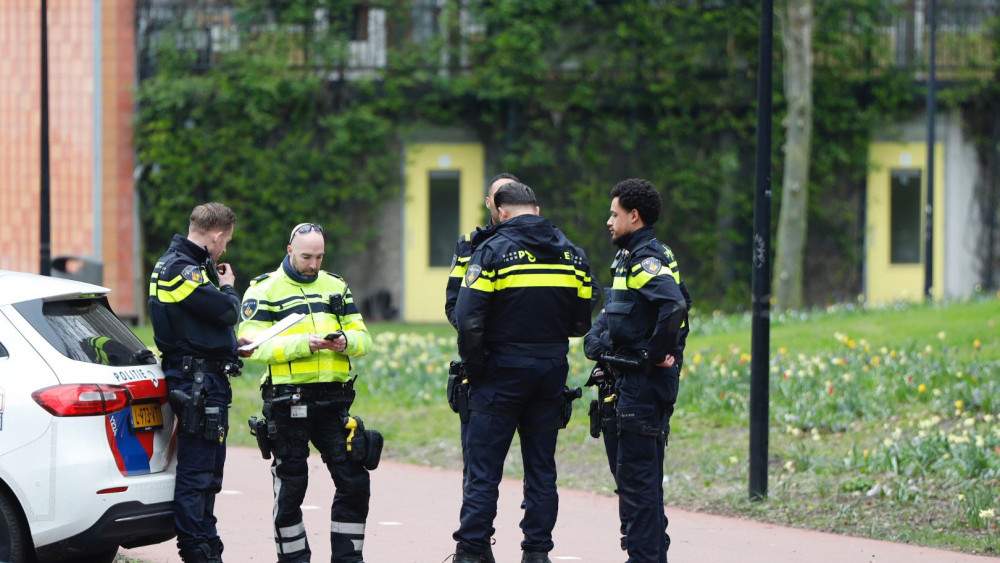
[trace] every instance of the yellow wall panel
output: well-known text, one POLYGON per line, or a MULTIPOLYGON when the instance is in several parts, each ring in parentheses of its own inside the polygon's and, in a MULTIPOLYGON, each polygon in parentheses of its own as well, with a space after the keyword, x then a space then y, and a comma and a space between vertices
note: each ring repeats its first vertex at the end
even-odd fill
MULTIPOLYGON (((890 252, 890 177, 892 169, 912 169, 921 171, 922 208, 926 203, 927 185, 927 147, 925 143, 872 143, 868 157, 870 165, 867 184, 865 269, 866 301, 874 305, 899 301, 919 301, 923 299, 925 271, 923 234, 926 217, 921 213, 921 262, 916 264, 892 264, 890 252)), ((944 175, 944 146, 936 142, 935 149, 933 272, 932 294, 936 300, 942 298, 944 282, 944 175)))
POLYGON ((403 320, 410 322, 447 322, 444 311, 445 291, 450 267, 429 267, 430 242, 429 173, 436 171, 458 171, 460 175, 459 230, 455 238, 474 229, 482 219, 484 212, 484 149, 480 143, 449 143, 445 144, 408 144, 406 150, 403 246, 405 281, 404 289, 403 320))

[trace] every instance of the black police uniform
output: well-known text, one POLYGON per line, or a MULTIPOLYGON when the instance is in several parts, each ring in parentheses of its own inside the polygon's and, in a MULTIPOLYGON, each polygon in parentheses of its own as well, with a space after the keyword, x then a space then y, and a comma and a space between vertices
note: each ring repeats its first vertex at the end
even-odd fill
POLYGON ((457 242, 446 288, 446 301, 445 308, 446 316, 453 327, 458 328, 458 323, 455 314, 455 308, 462 283, 470 259, 474 249, 473 240, 480 230, 478 229, 460 237, 457 242))
POLYGON ((618 241, 620 248, 611 266, 614 281, 604 308, 585 339, 585 352, 592 360, 608 353, 639 362, 640 368, 612 366, 618 378, 614 387, 618 395, 617 414, 617 441, 606 436, 607 452, 615 460, 611 465, 618 489, 623 532, 630 562, 665 562, 670 540, 666 533, 667 519, 664 511, 662 482, 664 454, 670 421, 677 395, 687 329, 686 314, 691 304, 690 294, 682 281, 672 251, 656 240, 652 227, 644 227, 618 241), (668 354, 676 359, 673 367, 658 367, 668 354))
MULTIPOLYGON (((477 229, 462 236, 458 239, 446 288, 446 299, 445 310, 448 321, 458 330, 458 322, 455 312, 458 295, 471 257, 475 248, 473 241, 482 242, 492 234, 493 225, 492 221, 487 227, 477 229)), ((460 420, 460 442, 462 446, 463 466, 463 483, 467 473, 468 465, 465 446, 468 430, 468 424, 460 420)))
POLYGON ((228 428, 228 407, 233 396, 226 372, 239 371, 234 328, 239 318, 240 298, 231 285, 218 286, 218 276, 209 251, 177 233, 173 238, 167 252, 158 260, 151 276, 148 306, 154 331, 154 340, 162 355, 162 362, 169 392, 178 391, 190 397, 201 395, 205 403, 194 412, 195 407, 170 401, 181 421, 200 418, 199 428, 182 428, 178 435, 174 507, 178 549, 184 561, 221 561, 222 543, 217 533, 214 512, 215 496, 221 489, 226 452, 225 441, 228 428), (194 382, 199 371, 203 381, 199 386, 194 382))
POLYGON ((503 464, 516 428, 520 436, 525 475, 522 549, 527 552, 549 552, 553 546, 551 535, 557 511, 555 452, 558 429, 566 424, 561 418, 567 374, 568 337, 584 335, 590 325, 591 274, 585 253, 571 242, 546 219, 531 214, 518 216, 497 225, 485 241, 474 240, 475 250, 470 260, 457 301, 458 346, 470 383, 470 413, 466 443, 468 465, 459 529, 453 534, 460 551, 488 558, 503 464))

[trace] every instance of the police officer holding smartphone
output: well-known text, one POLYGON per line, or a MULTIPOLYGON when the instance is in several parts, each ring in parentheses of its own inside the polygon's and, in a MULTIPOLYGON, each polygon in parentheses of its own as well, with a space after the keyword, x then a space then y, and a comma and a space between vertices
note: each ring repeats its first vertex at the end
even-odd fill
POLYGON ((333 562, 361 563, 370 495, 369 471, 377 467, 382 443, 381 435, 365 428, 360 418, 349 413, 355 394, 351 372, 351 358, 368 354, 373 343, 345 279, 320 269, 326 251, 323 227, 315 223, 301 223, 292 230, 284 259, 275 271, 256 277, 243 298, 239 335, 249 340, 292 313, 302 313, 307 317, 254 349, 248 360, 266 365, 267 370, 262 379, 263 421, 250 419, 265 458, 274 455, 271 471, 274 482, 273 525, 278 562, 285 563, 310 562, 311 554, 301 510, 308 482, 309 442, 317 448, 336 486, 331 512, 330 538, 333 562))

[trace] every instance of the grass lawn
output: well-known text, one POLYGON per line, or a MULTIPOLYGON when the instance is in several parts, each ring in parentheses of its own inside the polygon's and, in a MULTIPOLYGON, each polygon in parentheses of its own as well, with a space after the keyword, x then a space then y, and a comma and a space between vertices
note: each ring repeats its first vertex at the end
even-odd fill
MULTIPOLYGON (((821 311, 773 316, 771 324, 768 498, 762 502, 749 502, 747 484, 750 321, 748 315, 703 315, 694 318, 666 461, 665 502, 670 506, 769 521, 781 524, 997 556, 1000 543, 997 522, 1000 487, 1000 391, 997 377, 1000 366, 1000 300, 988 298, 944 304, 865 309, 838 306, 821 311)), ((457 418, 444 403, 447 363, 456 356, 453 330, 447 325, 373 324, 375 352, 356 361, 359 393, 353 412, 386 436, 386 458, 420 464, 461 468, 457 418)), ((611 494, 612 486, 601 442, 588 436, 587 405, 596 392, 587 389, 583 400, 576 402, 573 420, 560 437, 558 454, 560 485, 611 494)), ((235 381, 230 444, 253 445, 244 420, 261 409, 256 376, 252 370, 235 381)), ((570 385, 582 385, 591 367, 577 340, 570 345, 570 385)), ((516 478, 523 471, 517 454, 507 459, 506 472, 516 478)), ((139 328, 136 332, 149 343, 150 330, 139 328)))

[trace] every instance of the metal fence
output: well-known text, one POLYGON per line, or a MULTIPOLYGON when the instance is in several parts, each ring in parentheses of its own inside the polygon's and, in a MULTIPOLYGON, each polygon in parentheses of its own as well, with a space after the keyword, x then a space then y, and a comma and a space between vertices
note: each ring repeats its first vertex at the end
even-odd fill
MULTIPOLYGON (((291 34, 309 32, 325 38, 338 37, 342 47, 337 57, 318 58, 316 53, 299 52, 290 54, 290 66, 327 65, 332 78, 348 78, 388 67, 395 48, 405 41, 439 42, 443 67, 462 70, 470 65, 467 41, 487 32, 485 25, 477 21, 459 0, 415 0, 400 2, 358 1, 336 15, 317 9, 311 20, 300 26, 282 23, 281 31, 291 34), (456 18, 445 18, 448 9, 458 10, 456 18)), ((167 42, 190 54, 194 69, 205 69, 218 62, 223 54, 237 50, 249 34, 278 30, 274 10, 247 15, 237 13, 231 0, 137 0, 136 21, 140 79, 156 72, 158 47, 167 42)), ((868 72, 896 68, 912 71, 919 80, 928 64, 930 0, 887 0, 876 20, 876 34, 863 33, 865 27, 854 16, 832 24, 839 42, 859 71, 868 72)), ((995 66, 1000 22, 1000 0, 937 0, 936 60, 938 72, 944 79, 978 75, 995 66)), ((817 58, 816 65, 832 64, 829 59, 817 58)), ((283 2, 276 0, 270 4, 278 10, 283 2)))
POLYGON ((386 68, 394 48, 406 41, 423 42, 440 41, 449 66, 463 66, 469 63, 463 47, 466 38, 482 33, 483 26, 474 21, 469 12, 452 0, 416 0, 409 2, 357 2, 335 14, 319 8, 307 22, 278 24, 275 11, 270 10, 252 14, 238 13, 231 0, 137 0, 136 32, 141 78, 151 77, 158 65, 160 47, 169 44, 190 55, 193 69, 204 69, 218 63, 223 55, 240 49, 247 37, 262 33, 277 31, 302 38, 306 34, 318 41, 336 42, 341 49, 334 54, 317 49, 309 53, 310 41, 300 41, 302 48, 289 54, 289 65, 294 66, 327 65, 332 71, 362 73, 386 68), (460 10, 450 23, 443 17, 447 8, 460 10))

